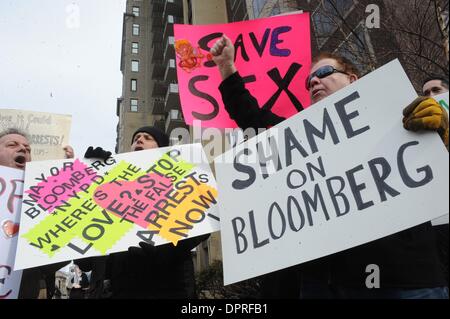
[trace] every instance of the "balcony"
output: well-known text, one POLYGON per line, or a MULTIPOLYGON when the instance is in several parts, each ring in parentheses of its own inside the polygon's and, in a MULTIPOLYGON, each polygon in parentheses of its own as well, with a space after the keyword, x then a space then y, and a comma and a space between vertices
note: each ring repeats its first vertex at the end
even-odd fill
POLYGON ((167 1, 161 0, 152 0, 152 15, 159 13, 161 16, 161 13, 163 13, 165 9, 165 2, 167 1))
POLYGON ((117 98, 116 110, 116 114, 119 118, 120 117, 120 113, 123 100, 123 97, 119 97, 121 98, 117 98))
POLYGON ((163 32, 163 43, 167 43, 166 42, 169 36, 173 36, 174 34, 174 24, 178 24, 183 23, 183 19, 181 18, 175 17, 171 15, 169 15, 165 24, 163 32))
POLYGON ((164 111, 167 112, 174 109, 180 109, 180 104, 179 95, 178 84, 170 83, 167 89, 165 97, 165 106, 164 111))
POLYGON ((175 38, 173 36, 169 36, 164 46, 164 51, 163 58, 164 56, 164 61, 168 61, 170 59, 175 59, 175 50, 174 46, 175 42, 175 38))
POLYGON ((165 128, 165 132, 170 135, 171 131, 176 128, 182 127, 187 128, 187 126, 185 123, 180 110, 171 110, 168 114, 166 119, 165 128))
POLYGON ((160 80, 160 81, 164 80, 165 75, 166 71, 166 68, 165 68, 162 60, 157 60, 153 65, 152 75, 152 79, 155 80, 160 80))
POLYGON ((155 115, 160 115, 164 114, 164 108, 165 104, 163 99, 153 99, 152 102, 153 107, 152 110, 152 114, 155 115))
POLYGON ((153 84, 152 97, 155 98, 159 98, 164 99, 164 96, 166 96, 167 89, 167 85, 164 82, 155 80, 153 84))
POLYGON ((158 119, 160 120, 155 120, 153 125, 158 128, 162 131, 165 131, 165 121, 162 119, 158 119))
POLYGON ((164 54, 163 45, 160 43, 154 43, 153 46, 153 51, 151 63, 156 64, 157 61, 163 61, 164 59, 164 54))
POLYGON ((177 17, 183 17, 183 8, 182 1, 178 0, 166 0, 163 12, 163 17, 166 17, 170 15, 177 17))
POLYGON ((162 27, 155 27, 154 29, 153 27, 152 33, 153 37, 152 40, 153 43, 163 43, 163 31, 164 31, 162 27))
POLYGON ((164 74, 164 81, 165 83, 169 83, 177 81, 176 64, 175 59, 170 59, 167 64, 164 74))
POLYGON ((163 25, 163 21, 164 22, 161 14, 159 13, 152 16, 151 25, 151 30, 152 32, 156 30, 154 29, 159 29, 163 25))

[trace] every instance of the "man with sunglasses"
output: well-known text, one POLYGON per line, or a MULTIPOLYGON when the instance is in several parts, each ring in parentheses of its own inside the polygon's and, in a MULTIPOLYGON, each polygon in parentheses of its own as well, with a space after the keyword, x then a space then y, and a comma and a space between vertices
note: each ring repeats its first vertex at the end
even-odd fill
MULTIPOLYGON (((412 298, 448 298, 448 292, 438 260, 434 235, 429 222, 390 236, 341 252, 286 269, 281 270, 261 277, 262 297, 269 298, 295 297, 306 298, 362 298, 366 299, 377 298, 389 299, 412 298), (381 288, 371 290, 366 286, 367 266, 375 264, 379 267, 381 288)), ((260 109, 256 99, 248 91, 234 64, 234 46, 228 37, 222 36, 211 49, 213 60, 217 65, 223 80, 219 87, 225 107, 231 117, 242 129, 251 128, 267 128, 280 123, 285 119, 268 110, 260 109)), ((359 73, 355 66, 345 58, 333 54, 323 53, 313 60, 310 73, 306 81, 306 85, 313 104, 358 80, 359 73)), ((419 123, 431 122, 423 117, 442 118, 440 114, 423 114, 419 112, 428 108, 419 102, 405 109, 405 128, 410 128, 407 123, 414 122, 414 128, 438 130, 441 126, 415 125, 419 123)))

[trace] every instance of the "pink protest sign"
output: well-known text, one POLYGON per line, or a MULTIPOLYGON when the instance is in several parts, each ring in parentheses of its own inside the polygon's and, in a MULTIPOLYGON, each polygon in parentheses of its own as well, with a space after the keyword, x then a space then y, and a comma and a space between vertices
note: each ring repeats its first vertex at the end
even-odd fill
POLYGON ((85 191, 96 178, 100 178, 93 169, 88 167, 85 163, 80 162, 77 158, 73 163, 67 163, 60 169, 56 167, 51 169, 51 175, 46 178, 42 176, 39 180, 41 181, 37 186, 33 186, 25 192, 33 199, 36 200, 40 207, 45 208, 50 213, 54 211, 56 207, 60 205, 80 191, 85 191))
POLYGON ((236 53, 236 66, 240 74, 246 80, 246 87, 258 101, 261 108, 269 109, 277 115, 288 118, 310 105, 309 94, 305 87, 305 80, 308 75, 311 62, 310 33, 309 13, 302 13, 226 24, 208 25, 175 25, 174 29, 176 45, 177 70, 180 100, 184 117, 187 124, 193 125, 194 121, 201 121, 201 127, 236 128, 236 123, 230 119, 224 107, 218 87, 222 81, 217 67, 211 59, 209 50, 222 35, 226 34, 234 44, 236 53))
POLYGON ((134 181, 116 181, 102 185, 96 191, 96 193, 101 192, 108 195, 103 197, 96 197, 95 200, 98 205, 112 213, 118 217, 134 223, 144 228, 148 228, 149 222, 157 211, 153 204, 165 199, 167 192, 173 190, 173 186, 171 182, 170 178, 151 173, 144 176, 134 181), (143 189, 143 184, 149 184, 152 186, 145 185, 146 189, 143 189))

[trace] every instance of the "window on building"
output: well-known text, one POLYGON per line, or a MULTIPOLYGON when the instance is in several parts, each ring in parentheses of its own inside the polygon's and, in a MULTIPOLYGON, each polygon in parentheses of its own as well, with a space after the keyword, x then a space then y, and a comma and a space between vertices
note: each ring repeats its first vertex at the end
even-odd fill
POLYGON ((325 0, 320 2, 320 3, 314 11, 312 15, 312 19, 314 27, 314 30, 319 49, 337 29, 342 22, 342 19, 346 17, 349 12, 350 12, 354 5, 354 0, 325 0))
POLYGON ((181 119, 180 115, 180 111, 178 110, 170 110, 170 111, 169 115, 172 120, 174 120, 181 119))
POLYGON ((140 10, 140 8, 135 6, 132 7, 132 12, 135 16, 139 16, 140 10))
POLYGON ((137 90, 137 80, 135 79, 131 79, 131 90, 132 92, 136 92, 137 90))
POLYGON ((132 60, 131 63, 131 71, 134 72, 138 72, 139 70, 139 61, 137 60, 132 60))
POLYGON ((343 56, 352 61, 362 74, 369 72, 375 68, 376 64, 376 60, 375 53, 373 48, 368 30, 365 25, 363 20, 354 30, 354 32, 349 33, 346 38, 338 47, 334 52, 343 56))
POLYGON ((316 38, 318 45, 319 48, 326 42, 328 38, 332 33, 336 25, 331 17, 319 11, 317 11, 313 13, 312 17, 314 28, 316 38))
POLYGON ((132 33, 132 35, 137 36, 139 36, 140 30, 140 25, 138 24, 133 24, 132 33))
POLYGON ((248 16, 247 9, 246 0, 228 0, 226 1, 227 7, 227 11, 229 19, 229 22, 234 22, 239 21, 248 20, 248 16))
POLYGON ((324 2, 327 3, 328 3, 328 8, 331 9, 333 3, 334 4, 337 10, 340 15, 345 17, 347 13, 351 10, 354 4, 354 0, 333 0, 333 2, 334 3, 329 2, 330 0, 324 2))
POLYGON ((256 18, 260 17, 260 15, 264 7, 267 2, 267 0, 253 0, 252 2, 253 6, 253 10, 254 18, 256 18))
POLYGON ((133 112, 138 112, 138 100, 136 99, 130 99, 130 111, 133 112))
POLYGON ((271 16, 277 15, 281 13, 280 6, 279 7, 279 2, 277 2, 273 7, 271 12, 270 15, 271 16))
POLYGON ((132 53, 134 54, 138 54, 139 52, 139 43, 137 42, 132 42, 132 53))

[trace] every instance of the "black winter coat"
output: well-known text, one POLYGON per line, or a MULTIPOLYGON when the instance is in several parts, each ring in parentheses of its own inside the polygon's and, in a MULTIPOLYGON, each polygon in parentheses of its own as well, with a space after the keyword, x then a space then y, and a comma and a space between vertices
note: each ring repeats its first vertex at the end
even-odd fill
POLYGON ((175 247, 172 243, 154 247, 153 252, 141 255, 129 251, 125 252, 112 254, 108 257, 107 264, 107 278, 111 279, 112 294, 112 298, 155 299, 171 299, 196 298, 195 278, 193 261, 191 251, 194 248, 209 237, 209 234, 180 241, 175 247))

